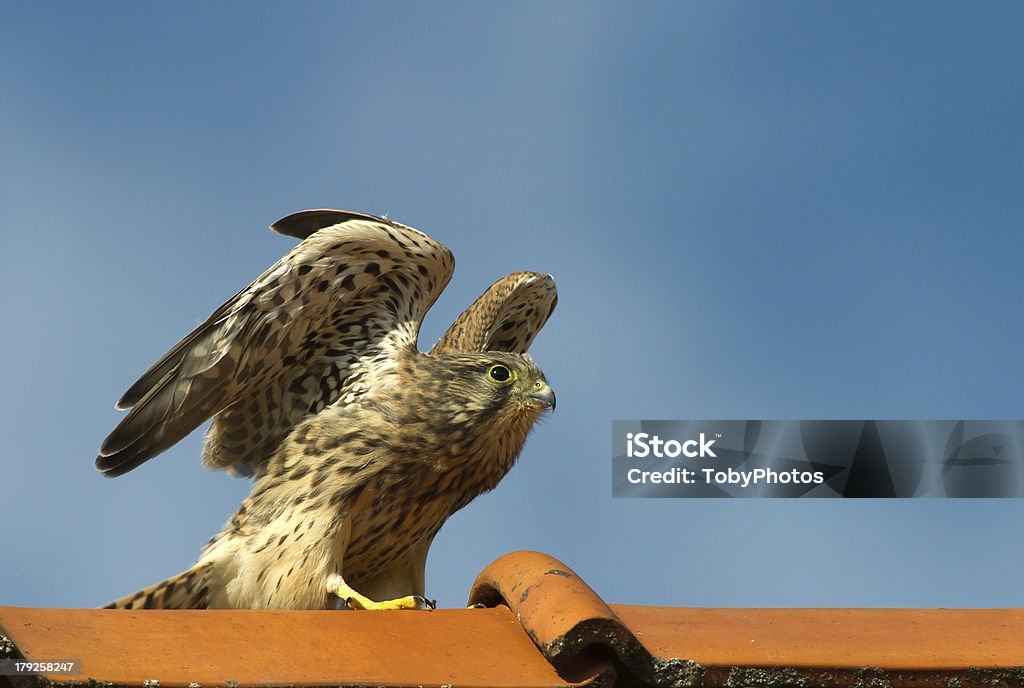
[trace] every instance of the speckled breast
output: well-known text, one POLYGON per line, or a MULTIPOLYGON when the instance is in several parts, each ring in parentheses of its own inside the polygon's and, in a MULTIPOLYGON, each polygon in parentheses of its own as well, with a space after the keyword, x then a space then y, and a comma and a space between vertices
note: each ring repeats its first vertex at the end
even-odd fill
POLYGON ((367 487, 374 496, 371 502, 354 514, 351 536, 343 564, 343 576, 356 588, 361 580, 368 579, 398 562, 426 538, 432 538, 449 517, 483 492, 492 489, 511 466, 495 466, 493 462, 466 459, 439 469, 422 464, 406 468, 399 473, 376 476, 367 487))

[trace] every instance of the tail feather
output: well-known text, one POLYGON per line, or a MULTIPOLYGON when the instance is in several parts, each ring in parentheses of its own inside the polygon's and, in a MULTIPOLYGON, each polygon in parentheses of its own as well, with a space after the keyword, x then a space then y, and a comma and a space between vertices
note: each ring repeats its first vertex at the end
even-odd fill
POLYGON ((209 596, 207 575, 208 570, 206 566, 199 568, 193 568, 159 583, 117 600, 105 606, 104 609, 207 609, 209 596))

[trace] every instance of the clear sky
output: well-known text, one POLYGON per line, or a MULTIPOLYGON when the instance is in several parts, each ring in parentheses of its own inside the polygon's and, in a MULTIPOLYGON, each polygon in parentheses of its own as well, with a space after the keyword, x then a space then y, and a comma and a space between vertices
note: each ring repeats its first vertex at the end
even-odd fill
POLYGON ((457 255, 457 274, 423 326, 424 349, 492 280, 520 268, 553 273, 561 304, 531 351, 558 393, 558 411, 534 432, 517 466, 499 487, 453 517, 437 538, 428 563, 428 593, 445 606, 463 605, 475 574, 505 551, 536 548, 564 560, 610 602, 705 606, 1022 606, 1024 500, 614 500, 611 496, 611 420, 622 418, 1020 418, 1024 193, 1024 6, 1014 3, 713 3, 7 3, 0 12, 0 204, 3 303, 0 483, 0 605, 95 606, 185 569, 233 511, 249 484, 199 467, 200 432, 122 479, 106 480, 91 467, 98 445, 120 418, 112 403, 153 360, 293 244, 265 227, 285 214, 312 206, 388 214, 443 241, 457 255))

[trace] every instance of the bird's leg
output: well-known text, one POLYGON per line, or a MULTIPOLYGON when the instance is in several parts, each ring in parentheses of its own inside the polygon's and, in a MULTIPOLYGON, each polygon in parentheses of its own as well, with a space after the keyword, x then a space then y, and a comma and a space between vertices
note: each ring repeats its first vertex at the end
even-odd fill
POLYGON ((410 595, 400 598, 376 602, 359 593, 349 586, 339 574, 331 574, 327 580, 327 591, 345 601, 350 609, 375 610, 402 610, 406 609, 419 610, 433 610, 437 604, 419 595, 410 595))

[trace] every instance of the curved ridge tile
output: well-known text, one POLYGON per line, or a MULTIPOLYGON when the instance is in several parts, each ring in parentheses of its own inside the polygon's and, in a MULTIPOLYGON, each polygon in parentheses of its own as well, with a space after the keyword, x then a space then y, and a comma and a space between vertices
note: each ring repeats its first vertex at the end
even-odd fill
POLYGON ((564 672, 600 656, 622 668, 647 685, 693 685, 701 680, 704 670, 694 662, 673 658, 666 660, 652 656, 630 630, 595 591, 564 563, 546 554, 533 551, 519 551, 501 557, 482 571, 472 586, 469 604, 507 605, 533 641, 554 666, 564 672))
POLYGON ((564 666, 581 665, 598 655, 614 665, 618 675, 616 685, 635 686, 712 687, 773 686, 843 688, 882 686, 917 688, 1005 688, 1024 684, 1024 609, 710 609, 607 605, 579 576, 557 559, 537 552, 518 552, 499 558, 476 578, 470 602, 507 606, 546 658, 564 675, 564 666))

